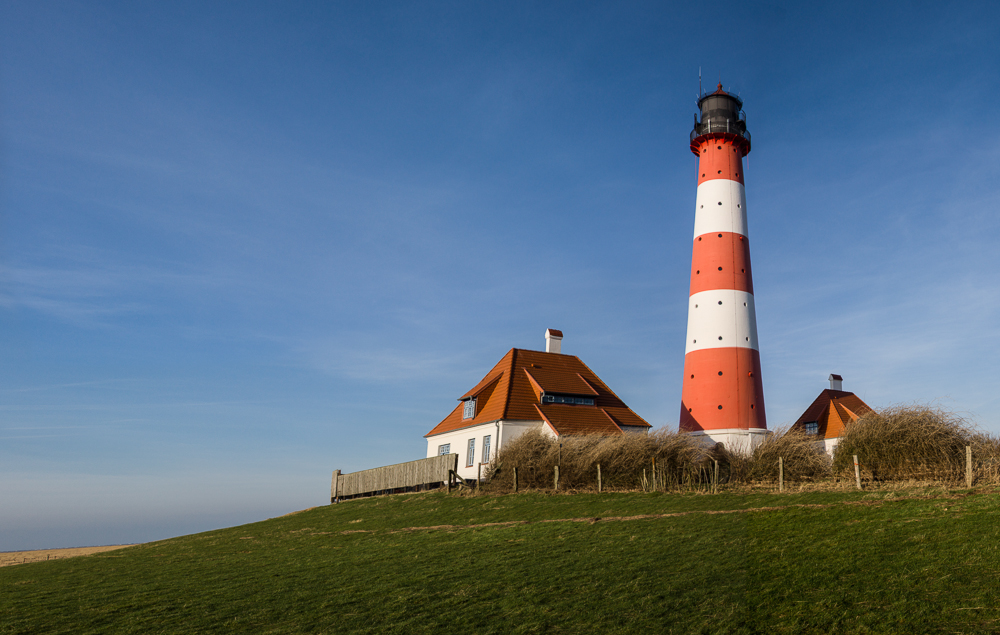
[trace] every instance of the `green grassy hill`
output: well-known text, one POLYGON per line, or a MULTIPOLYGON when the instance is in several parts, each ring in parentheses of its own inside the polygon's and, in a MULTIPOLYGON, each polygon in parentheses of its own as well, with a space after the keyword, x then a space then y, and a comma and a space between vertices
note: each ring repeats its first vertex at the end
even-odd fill
POLYGON ((183 537, 87 557, 0 568, 0 633, 646 633, 869 633, 996 632, 1000 627, 1000 496, 992 493, 924 492, 709 495, 650 494, 455 496, 437 493, 352 501, 244 526, 183 537))

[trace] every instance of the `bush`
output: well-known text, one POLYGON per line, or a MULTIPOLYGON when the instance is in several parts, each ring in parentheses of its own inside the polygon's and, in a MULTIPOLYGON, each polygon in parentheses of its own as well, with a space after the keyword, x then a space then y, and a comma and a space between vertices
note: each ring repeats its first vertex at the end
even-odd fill
POLYGON ((786 482, 812 480, 831 476, 831 462, 829 457, 815 438, 799 430, 778 429, 766 436, 763 442, 748 453, 727 453, 730 474, 729 481, 736 483, 749 483, 763 481, 777 481, 779 473, 778 458, 782 459, 784 478, 786 482))
POLYGON ((965 446, 974 445, 974 453, 998 456, 997 440, 977 433, 967 421, 954 413, 928 406, 912 405, 890 407, 867 413, 846 426, 833 458, 833 468, 835 472, 854 479, 853 455, 858 455, 860 467, 875 480, 935 480, 956 481, 965 477, 965 446))
POLYGON ((713 461, 719 461, 719 483, 742 484, 778 481, 778 457, 783 461, 785 482, 820 480, 836 475, 854 480, 852 455, 857 454, 865 477, 883 481, 922 480, 957 482, 965 478, 965 446, 972 446, 975 474, 979 482, 1000 482, 1000 439, 978 432, 962 416, 937 408, 916 405, 891 407, 867 413, 846 426, 832 461, 815 437, 798 430, 779 429, 770 434, 750 452, 733 451, 707 443, 704 437, 663 430, 647 434, 565 436, 561 441, 535 429, 504 445, 486 473, 492 491, 512 491, 514 466, 518 469, 518 486, 523 489, 552 489, 555 464, 560 464, 560 489, 595 489, 597 465, 601 464, 603 485, 608 490, 668 489, 710 485, 713 475, 713 461), (654 460, 656 479, 652 480, 654 460))
POLYGON ((518 487, 544 489, 553 487, 554 466, 560 464, 560 489, 590 489, 596 487, 597 464, 601 465, 603 486, 608 489, 661 489, 707 481, 708 469, 717 454, 713 446, 706 445, 699 437, 662 430, 650 434, 584 435, 565 437, 560 442, 539 430, 531 430, 503 446, 487 473, 491 489, 509 491, 513 489, 513 467, 518 468, 518 487), (652 480, 654 459, 656 466, 656 484, 652 480))

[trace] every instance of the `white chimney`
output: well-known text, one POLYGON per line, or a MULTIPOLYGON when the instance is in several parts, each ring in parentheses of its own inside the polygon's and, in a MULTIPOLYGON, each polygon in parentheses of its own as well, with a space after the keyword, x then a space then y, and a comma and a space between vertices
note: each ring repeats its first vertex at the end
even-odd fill
POLYGON ((842 391, 842 383, 843 379, 842 376, 836 374, 832 374, 829 376, 830 386, 830 390, 842 391))
POLYGON ((563 338, 563 334, 561 331, 553 329, 547 329, 545 333, 546 345, 546 352, 551 353, 561 353, 561 342, 563 338))

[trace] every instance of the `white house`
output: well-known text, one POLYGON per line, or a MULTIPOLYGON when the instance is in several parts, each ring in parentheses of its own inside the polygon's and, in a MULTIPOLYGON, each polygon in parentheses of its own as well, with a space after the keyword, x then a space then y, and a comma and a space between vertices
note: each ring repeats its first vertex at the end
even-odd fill
POLYGON ((620 434, 628 432, 647 432, 651 426, 634 412, 588 367, 576 356, 561 354, 562 332, 549 328, 546 332, 546 352, 512 348, 478 384, 458 399, 459 403, 451 413, 427 434, 427 457, 452 453, 459 455, 458 472, 461 477, 475 479, 494 458, 501 446, 533 428, 538 428, 555 437, 578 434, 620 434))

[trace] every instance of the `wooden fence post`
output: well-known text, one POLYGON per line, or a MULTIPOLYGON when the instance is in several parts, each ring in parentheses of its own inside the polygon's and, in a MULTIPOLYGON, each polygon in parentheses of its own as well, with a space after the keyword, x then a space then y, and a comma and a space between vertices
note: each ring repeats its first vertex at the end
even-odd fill
POLYGON ((598 493, 602 493, 602 482, 601 467, 599 463, 597 465, 597 485, 598 493))
POLYGON ((718 460, 714 460, 714 470, 713 489, 713 493, 716 494, 718 493, 719 465, 718 460))
POLYGON ((559 490, 559 465, 555 465, 554 468, 554 486, 555 490, 559 490))
POLYGON ((783 458, 779 457, 778 461, 779 473, 779 492, 783 492, 783 458))
POLYGON ((454 472, 450 469, 448 473, 447 484, 447 493, 451 494, 452 486, 452 479, 454 472))
POLYGON ((481 462, 477 464, 477 480, 476 489, 478 490, 480 486, 481 480, 481 462))
POLYGON ((339 502, 338 500, 339 482, 339 478, 342 470, 338 469, 333 472, 331 492, 331 503, 339 502))
POLYGON ((513 469, 513 482, 514 480, 513 486, 514 492, 517 493, 518 489, 518 468, 515 466, 513 469))
POLYGON ((654 456, 652 459, 651 473, 652 477, 651 482, 652 480, 652 488, 651 486, 652 491, 656 491, 656 460, 654 456))
POLYGON ((967 488, 971 488, 973 479, 972 463, 971 446, 966 446, 966 484, 967 488))
POLYGON ((853 455, 854 467, 855 471, 857 487, 860 491, 861 487, 860 472, 858 459, 858 455, 853 455))

